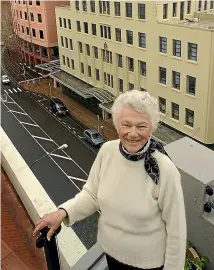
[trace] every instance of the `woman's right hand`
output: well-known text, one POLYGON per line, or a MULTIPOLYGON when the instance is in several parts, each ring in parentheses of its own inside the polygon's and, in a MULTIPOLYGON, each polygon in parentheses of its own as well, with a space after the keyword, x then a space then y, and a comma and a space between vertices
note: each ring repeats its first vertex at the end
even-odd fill
POLYGON ((47 226, 49 229, 47 236, 48 241, 57 229, 61 224, 63 220, 66 216, 66 212, 62 209, 60 209, 56 211, 51 213, 46 214, 40 219, 36 222, 35 229, 33 233, 34 237, 36 235, 38 235, 39 231, 40 231, 45 227, 47 226))

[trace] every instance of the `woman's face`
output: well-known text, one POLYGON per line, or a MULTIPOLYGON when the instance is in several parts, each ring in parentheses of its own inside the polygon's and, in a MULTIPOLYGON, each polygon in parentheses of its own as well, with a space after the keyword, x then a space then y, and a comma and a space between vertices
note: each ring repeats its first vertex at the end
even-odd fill
POLYGON ((124 107, 121 111, 118 120, 118 125, 117 130, 119 137, 120 141, 127 151, 131 153, 135 153, 141 149, 145 144, 148 140, 151 135, 151 121, 148 115, 144 113, 141 113, 130 107, 124 107))

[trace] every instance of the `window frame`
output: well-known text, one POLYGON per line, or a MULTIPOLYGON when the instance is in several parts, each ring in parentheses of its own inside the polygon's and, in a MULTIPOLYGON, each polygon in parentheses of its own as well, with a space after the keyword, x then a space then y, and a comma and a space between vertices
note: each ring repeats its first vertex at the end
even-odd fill
POLYGON ((195 61, 197 62, 198 46, 198 44, 194 43, 188 42, 188 60, 195 61))
POLYGON ((146 33, 140 32, 138 32, 138 46, 141 48, 146 48, 146 33))
POLYGON ((133 35, 133 31, 131 30, 126 30, 126 43, 130 45, 133 45, 133 38, 134 40, 133 35))
POLYGON ((172 88, 179 90, 180 90, 180 72, 179 72, 172 70, 172 88))
POLYGON ((167 72, 166 68, 162 67, 159 66, 159 83, 162 83, 160 84, 166 85, 167 83, 167 72), (165 76, 161 76, 164 75, 165 74, 165 76))
POLYGON ((182 45, 181 40, 173 39, 173 56, 181 58, 182 52, 182 45))
POLYGON ((126 2, 125 5, 125 17, 128 18, 132 18, 133 16, 133 12, 132 3, 128 2, 126 2))
POLYGON ((158 98, 159 108, 159 112, 164 113, 162 114, 166 114, 166 99, 162 97, 159 96, 158 98), (163 108, 164 105, 165 108, 163 108))
POLYGON ((143 3, 138 3, 138 19, 143 20, 147 19, 146 18, 146 5, 143 3))
POLYGON ((171 117, 176 120, 179 121, 180 115, 180 108, 179 104, 172 102, 171 103, 171 117))
POLYGON ((187 76, 187 80, 186 78, 187 82, 187 88, 186 90, 187 94, 194 96, 195 96, 196 92, 196 77, 195 77, 188 75, 187 76))

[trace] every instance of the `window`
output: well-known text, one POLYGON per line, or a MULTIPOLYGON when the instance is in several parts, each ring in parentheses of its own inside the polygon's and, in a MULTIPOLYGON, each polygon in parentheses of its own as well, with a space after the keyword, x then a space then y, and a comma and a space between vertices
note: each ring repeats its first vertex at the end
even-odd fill
POLYGON ((22 26, 22 33, 24 33, 24 26, 22 26))
POLYGON ((88 33, 88 23, 86 22, 84 22, 84 31, 87 35, 88 33))
POLYGON ((98 69, 95 69, 95 74, 97 82, 98 81, 100 80, 99 71, 98 69))
POLYGON ((97 35, 96 24, 92 24, 92 35, 96 35, 95 36, 97 35))
POLYGON ((86 52, 89 57, 90 55, 90 48, 89 44, 86 44, 86 52))
POLYGON ((81 61, 81 73, 84 74, 84 65, 81 61))
POLYGON ((166 55, 167 51, 167 38, 165 37, 159 37, 159 50, 161 53, 165 53, 166 55))
POLYGON ((129 90, 133 90, 134 88, 134 84, 133 83, 129 83, 129 90))
POLYGON ((171 104, 172 108, 171 106, 172 109, 171 114, 172 114, 172 118, 177 119, 175 120, 179 120, 179 105, 173 102, 171 104))
POLYGON ((121 34, 121 29, 117 28, 115 28, 115 37, 116 41, 121 42, 122 41, 121 34))
POLYGON ((175 17, 177 16, 177 2, 176 2, 174 3, 173 4, 173 15, 172 13, 173 17, 175 17))
POLYGON ((127 44, 133 45, 133 31, 129 30, 126 30, 127 44))
POLYGON ((196 78, 191 76, 188 76, 187 74, 187 93, 193 95, 195 95, 196 87, 196 78))
POLYGON ((22 20, 22 11, 20 11, 20 17, 22 20))
POLYGON ((123 80, 119 78, 118 79, 118 87, 120 92, 123 92, 123 80))
POLYGON ((140 75, 145 76, 146 76, 147 72, 146 66, 146 62, 142 61, 139 61, 139 63, 140 75))
POLYGON ((20 32, 20 25, 18 23, 18 29, 20 32))
POLYGON ((95 0, 90 0, 90 5, 92 14, 93 13, 95 13, 95 0))
POLYGON ((191 12, 191 0, 188 0, 187 5, 187 14, 190 14, 191 12))
POLYGON ((23 0, 23 4, 26 4, 26 2, 27 1, 23 0))
POLYGON ((71 29, 71 21, 72 20, 68 19, 68 28, 71 29))
POLYGON ((68 39, 69 38, 65 37, 65 47, 68 48, 68 39))
POLYGON ((32 5, 32 1, 29 1, 29 5, 32 5))
POLYGON ((163 84, 166 84, 166 68, 160 67, 159 68, 159 82, 163 84))
POLYGON ((186 108, 185 112, 186 110, 186 122, 185 120, 186 125, 190 126, 191 127, 195 126, 194 125, 194 111, 191 110, 186 108))
POLYGON ((83 11, 87 12, 87 2, 84 0, 82 0, 82 7, 83 11))
POLYGON ((144 48, 146 48, 146 34, 144 33, 140 33, 139 31, 138 35, 139 41, 139 47, 144 48))
POLYGON ((63 63, 64 66, 65 64, 65 57, 66 56, 62 55, 63 63))
MULTIPOLYGON (((42 23, 42 15, 41 14, 37 14, 38 20, 38 22, 42 23)), ((60 19, 61 19, 61 18, 60 17, 60 19)), ((60 25, 60 27, 61 27, 61 26, 60 25)))
POLYGON ((80 8, 79 5, 79 0, 75 0, 75 7, 78 12, 80 8))
POLYGON ((36 5, 39 6, 40 6, 40 1, 38 0, 36 0, 36 5))
POLYGON ((193 61, 197 61, 197 44, 191 43, 188 42, 188 59, 193 61))
POLYGON ((212 0, 210 0, 210 9, 213 9, 214 7, 214 1, 212 0))
POLYGON ((28 20, 28 15, 26 11, 24 12, 25 16, 25 20, 28 20))
POLYGON ((71 59, 71 67, 74 71, 75 70, 75 66, 74 61, 75 60, 71 59))
POLYGON ((117 57, 118 67, 122 68, 123 66, 123 59, 121 54, 117 54, 117 57))
POLYGON ((73 44, 72 39, 69 39, 70 43, 70 50, 73 50, 73 44))
POLYGON ((32 33, 33 37, 36 37, 36 31, 33 27, 32 29, 32 33))
POLYGON ((29 27, 26 27, 26 32, 28 36, 29 34, 29 27))
POLYGON ((207 0, 205 0, 204 3, 204 10, 207 10, 207 0))
POLYGON ((34 21, 34 15, 35 14, 31 13, 30 14, 31 21, 34 21))
POLYGON ((159 97, 159 111, 164 114, 166 113, 166 99, 165 99, 161 97, 159 97))
POLYGON ((64 39, 62 35, 61 38, 61 46, 64 47, 64 39))
POLYGON ((168 4, 163 4, 163 19, 167 19, 168 15, 168 4))
POLYGON ((132 18, 132 3, 126 3, 126 17, 132 18))
POLYGON ((134 72, 134 59, 129 57, 128 58, 128 70, 134 72))
POLYGON ((111 27, 109 26, 104 25, 100 25, 100 26, 101 37, 108 38, 106 39, 111 39, 111 27))
POLYGON ((39 30, 40 38, 40 39, 44 39, 44 35, 43 30, 39 30))
POLYGON ((79 52, 82 53, 83 53, 83 49, 82 42, 78 42, 79 46, 79 52))
POLYGON ((172 87, 176 89, 180 89, 180 73, 175 71, 172 71, 172 87))
POLYGON ((76 21, 77 27, 77 31, 80 32, 81 32, 81 26, 80 21, 76 21))
POLYGON ((99 12, 102 14, 106 14, 110 15, 110 2, 108 1, 99 1, 99 12))
POLYGON ((198 11, 201 11, 202 3, 202 2, 203 1, 199 0, 198 7, 198 11))
POLYGON ((146 89, 141 87, 140 86, 140 91, 146 91, 146 89))
POLYGON ((114 2, 114 6, 115 16, 121 16, 120 6, 120 2, 114 2))
POLYGON ((63 18, 64 26, 64 28, 67 28, 67 23, 65 18, 63 18))
POLYGON ((67 65, 70 69, 70 60, 67 56, 67 65))
POLYGON ((178 40, 173 39, 173 55, 179 57, 181 57, 181 42, 182 41, 178 40))
POLYGON ((98 58, 98 48, 94 46, 93 49, 94 47, 94 56, 97 60, 98 58))
POLYGON ((91 66, 88 65, 88 77, 92 77, 92 75, 91 72, 92 74, 91 70, 91 66))
POLYGON ((112 52, 111 52, 107 50, 102 49, 103 61, 105 62, 113 64, 112 63, 112 52))
POLYGON ((61 28, 62 26, 62 19, 63 18, 59 17, 59 24, 61 28))
POLYGON ((146 18, 145 9, 145 4, 138 4, 138 19, 145 19, 146 18))

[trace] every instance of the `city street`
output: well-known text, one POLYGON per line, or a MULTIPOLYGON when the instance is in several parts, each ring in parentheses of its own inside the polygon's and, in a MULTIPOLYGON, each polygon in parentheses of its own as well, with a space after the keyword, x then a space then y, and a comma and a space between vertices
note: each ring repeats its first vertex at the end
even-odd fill
MULTIPOLYGON (((7 102, 1 102, 2 114, 2 126, 5 131, 20 153, 29 165, 42 156, 56 149, 65 142, 69 147, 65 150, 58 150, 49 156, 36 163, 32 166, 32 170, 54 203, 58 205, 66 200, 75 196, 82 188, 86 180, 92 164, 98 150, 89 145, 85 140, 82 135, 84 128, 71 117, 59 118, 50 112, 47 101, 42 95, 26 93, 23 89, 14 82, 11 82, 11 84, 6 86, 1 84, 1 96, 7 96, 7 102)), ((98 212, 92 216, 85 220, 76 224, 72 227, 86 248, 90 248, 96 241, 98 212)), ((2 70, 2 75, 5 73, 2 70)))

